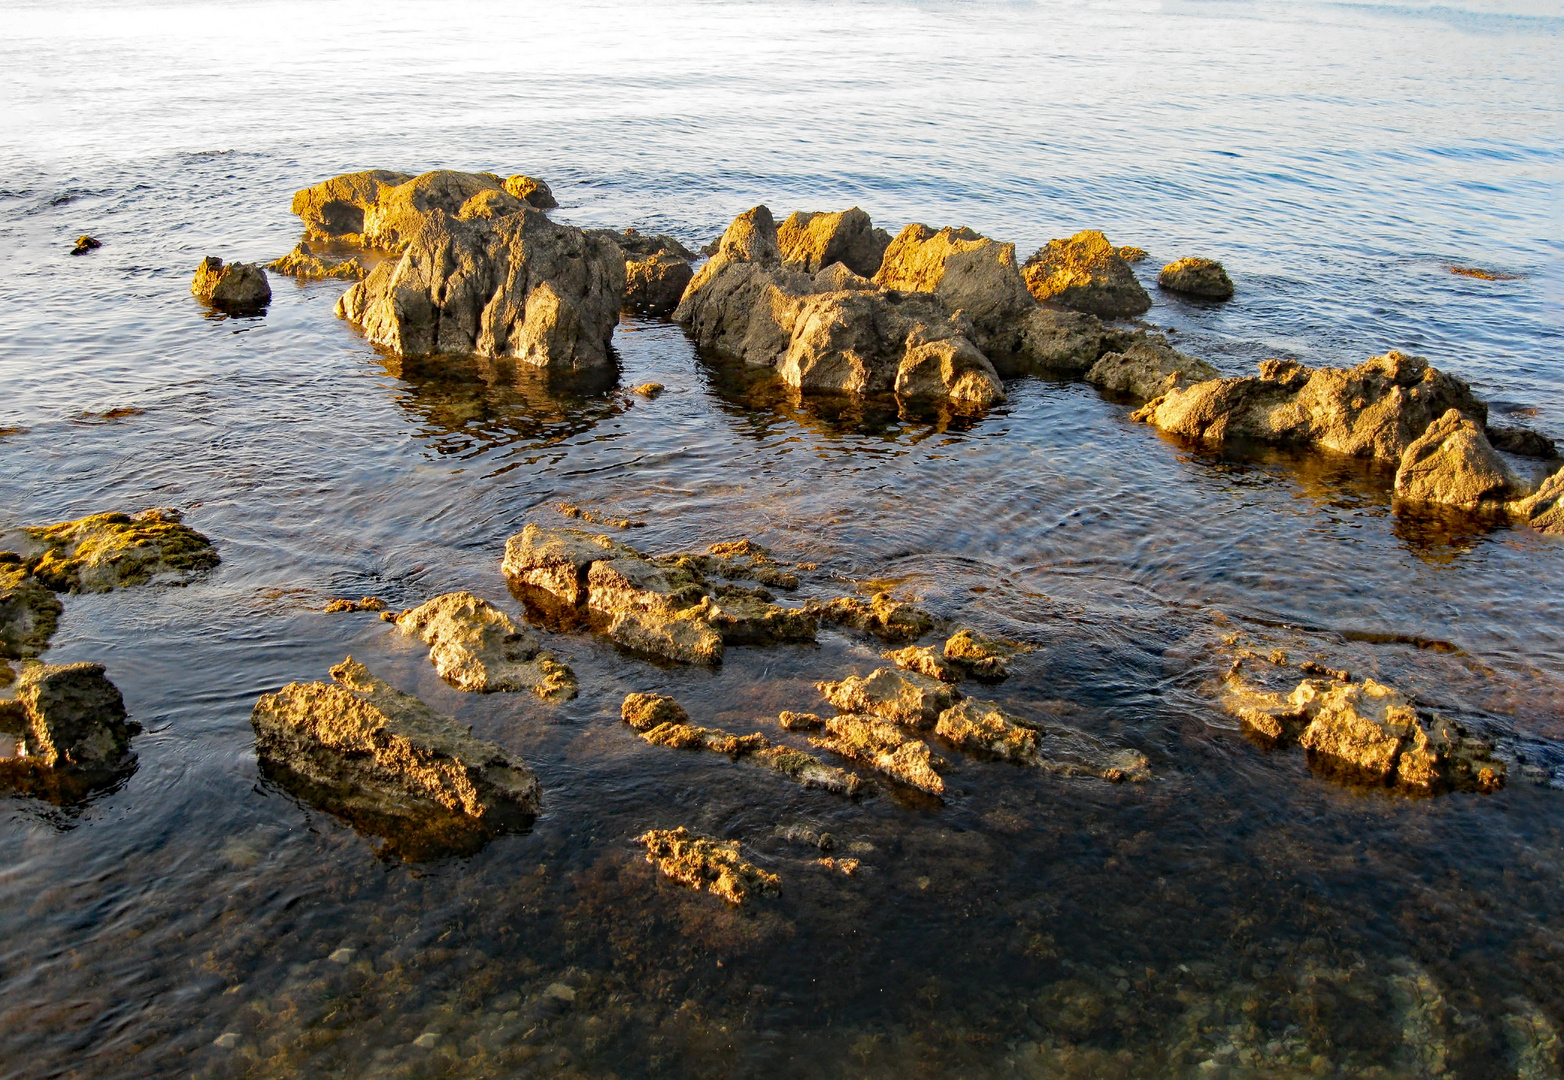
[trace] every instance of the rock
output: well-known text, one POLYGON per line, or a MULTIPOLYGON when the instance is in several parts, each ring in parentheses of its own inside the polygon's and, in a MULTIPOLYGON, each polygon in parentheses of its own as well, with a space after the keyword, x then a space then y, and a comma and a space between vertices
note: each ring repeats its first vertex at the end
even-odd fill
POLYGON ((518 629, 506 615, 484 600, 464 591, 441 595, 397 616, 396 625, 403 633, 417 637, 430 646, 430 658, 442 679, 459 690, 483 692, 531 690, 545 700, 569 700, 577 695, 577 682, 573 671, 542 648, 541 642, 530 630, 518 629))
POLYGON ((178 511, 159 507, 130 516, 122 513, 107 513, 50 526, 24 529, 25 535, 45 549, 30 567, 37 579, 55 591, 104 592, 165 577, 187 582, 191 576, 218 566, 220 560, 208 538, 180 523, 178 511))
POLYGON ((1512 497, 1530 494, 1489 443, 1482 427, 1455 409, 1450 409, 1407 448, 1401 459, 1395 479, 1395 493, 1400 500, 1416 503, 1437 503, 1474 511, 1484 504, 1495 504, 1512 497))
POLYGON ((411 175, 383 170, 370 170, 363 172, 344 174, 297 192, 293 198, 291 211, 303 220, 307 239, 338 240, 361 245, 365 226, 365 211, 378 206, 385 191, 414 179, 411 175))
POLYGON ((672 315, 694 274, 690 264, 696 256, 674 238, 663 235, 648 236, 630 228, 619 233, 606 229, 587 230, 589 235, 609 240, 620 248, 625 258, 626 283, 622 309, 650 317, 662 318, 672 315))
POLYGON ((106 677, 104 665, 95 663, 61 665, 25 664, 16 682, 15 698, 25 716, 24 738, 27 758, 39 767, 91 773, 112 772, 125 760, 131 736, 140 728, 128 721, 121 693, 106 677))
POLYGON ((83 254, 98 249, 102 247, 102 242, 90 235, 84 234, 77 239, 73 248, 70 254, 77 255, 83 254))
POLYGON ((1548 460, 1558 459, 1557 448, 1554 441, 1534 431, 1517 427, 1489 426, 1484 430, 1489 442, 1497 450, 1519 456, 1548 460))
POLYGON ((1504 1003, 1509 1011, 1502 1017, 1501 1022, 1509 1052, 1510 1063, 1518 1080, 1556 1080, 1560 1075, 1560 1065, 1564 1063, 1564 1046, 1555 1027, 1548 1017, 1535 1003, 1520 997, 1510 997, 1504 1003))
POLYGON ((495 828, 523 823, 537 814, 540 801, 538 779, 522 760, 493 743, 477 739, 450 718, 437 714, 416 698, 393 689, 350 658, 330 670, 336 684, 294 683, 259 699, 252 713, 257 753, 265 762, 308 780, 329 809, 414 820, 443 813, 495 828))
POLYGON ((507 542, 503 570, 518 596, 553 619, 582 621, 628 648, 686 663, 718 663, 726 644, 749 645, 814 641, 817 618, 811 610, 775 606, 764 591, 714 584, 708 576, 767 576, 796 586, 796 580, 768 565, 764 554, 700 556, 680 553, 652 560, 630 546, 574 529, 547 529, 532 524, 507 542))
POLYGON ((1096 316, 1087 313, 1034 307, 1009 326, 1012 337, 996 355, 1000 358, 997 368, 1004 375, 1019 375, 1038 371, 1078 376, 1085 374, 1105 352, 1124 348, 1138 339, 1139 331, 1133 334, 1108 330, 1096 316))
POLYGON ((646 522, 622 518, 615 518, 601 512, 569 503, 561 502, 554 504, 553 509, 564 516, 594 524, 608 526, 621 529, 640 528, 645 527, 646 522))
POLYGON ((306 242, 301 241, 289 254, 267 264, 268 268, 277 272, 307 280, 330 279, 358 280, 363 278, 367 272, 357 257, 339 258, 317 255, 306 242))
POLYGON ((964 699, 941 712, 934 727, 935 734, 947 740, 963 751, 980 753, 1016 763, 1031 764, 1037 762, 1039 738, 1038 732, 1015 723, 995 704, 964 699))
POLYGON ((1313 678, 1300 683, 1287 697, 1247 684, 1241 677, 1231 676, 1225 694, 1225 705, 1241 720, 1249 734, 1268 748, 1295 742, 1304 747, 1311 769, 1347 782, 1389 787, 1421 795, 1453 790, 1491 792, 1505 785, 1506 766, 1491 756, 1493 747, 1453 722, 1416 710, 1404 695, 1369 678, 1360 683, 1313 678))
POLYGON ((1067 239, 1051 240, 1026 261, 1022 271, 1028 288, 1035 298, 1106 318, 1120 318, 1144 314, 1151 306, 1151 299, 1139 283, 1130 267, 1100 231, 1085 230, 1067 239))
POLYGON ((1564 535, 1564 469, 1560 469, 1547 478, 1533 495, 1510 503, 1507 508, 1512 515, 1520 521, 1545 534, 1564 535))
POLYGON ((503 189, 515 198, 523 200, 537 209, 546 210, 557 208, 558 204, 547 183, 539 179, 519 174, 508 177, 503 183, 503 189))
POLYGON ((1217 378, 1218 372, 1208 363, 1173 350, 1160 335, 1133 343, 1125 351, 1105 353, 1086 374, 1087 381, 1106 391, 1143 401, 1159 397, 1174 389, 1217 378))
POLYGON ((191 291, 201 302, 223 311, 233 313, 253 313, 264 309, 271 299, 271 290, 264 271, 256 264, 232 263, 225 264, 219 257, 207 256, 197 268, 192 282, 191 291))
POLYGON ((665 388, 663 384, 651 382, 632 387, 630 392, 653 401, 664 392, 665 388))
POLYGON ((944 792, 944 781, 935 770, 937 760, 931 753, 927 744, 909 734, 900 726, 874 716, 843 714, 825 720, 826 735, 809 739, 812 745, 840 755, 915 788, 937 795, 944 792))
POLYGON ((1036 767, 1061 775, 1094 777, 1113 782, 1145 782, 1152 777, 1147 757, 1134 749, 1111 746, 1088 734, 1063 726, 1043 725, 1009 714, 998 703, 965 698, 941 714, 934 732, 964 750, 1036 767))
POLYGON ((962 629, 948 638, 943 647, 944 659, 967 675, 983 681, 1000 681, 1008 677, 1008 662, 1021 650, 1020 646, 987 637, 968 629, 962 629))
MULTIPOLYGON (((453 353, 509 358, 551 371, 583 372, 613 370, 611 339, 624 293, 624 258, 613 243, 550 221, 544 214, 497 190, 485 189, 451 213, 437 205, 420 216, 399 258, 382 261, 369 276, 347 290, 337 304, 337 313, 360 328, 371 342, 406 356, 453 353)), ((396 228, 412 228, 409 218, 396 228)))
POLYGON ((890 643, 912 642, 934 628, 934 620, 927 613, 909 603, 894 600, 886 593, 877 593, 868 604, 855 597, 842 597, 826 602, 811 600, 806 603, 806 609, 816 615, 821 623, 845 626, 872 634, 890 643))
POLYGON ((1158 283, 1159 287, 1178 293, 1207 299, 1224 300, 1231 298, 1234 292, 1234 286, 1222 265, 1216 261, 1199 257, 1184 257, 1166 265, 1159 274, 1158 283))
POLYGON ((1214 379, 1171 391, 1151 401, 1132 416, 1172 433, 1217 444, 1228 438, 1246 438, 1273 443, 1311 446, 1353 456, 1396 462, 1431 423, 1453 408, 1479 424, 1486 419, 1486 406, 1476 399, 1465 382, 1429 367, 1425 359, 1392 351, 1351 369, 1329 368, 1311 369, 1291 360, 1262 361, 1259 376, 1214 379))
POLYGON ((780 878, 744 861, 740 856, 740 845, 735 841, 719 841, 698 837, 680 827, 672 830, 650 830, 636 839, 647 848, 647 861, 655 865, 664 876, 696 890, 705 890, 735 905, 744 904, 751 895, 776 895, 780 890, 780 878))
POLYGON ((932 728, 943 711, 951 707, 962 695, 947 684, 918 673, 890 668, 880 668, 867 677, 852 676, 838 682, 818 682, 815 687, 835 707, 843 713, 870 714, 919 730, 932 728))
POLYGON ((738 216, 718 240, 718 247, 712 258, 723 257, 757 263, 763 266, 776 266, 782 259, 776 224, 768 208, 762 204, 738 216))
POLYGON ((974 343, 985 352, 1008 351, 1016 320, 1026 317, 1035 307, 1017 266, 1014 245, 986 238, 970 229, 943 228, 937 231, 919 223, 904 227, 886 250, 873 282, 886 289, 933 294, 950 312, 960 312, 975 330, 974 343), (990 338, 1001 339, 1006 346, 996 349, 990 338))
POLYGON ((366 596, 356 600, 345 598, 336 598, 328 601, 322 610, 326 613, 383 612, 387 610, 387 604, 378 597, 366 596))
POLYGON ((811 713, 804 713, 789 711, 784 711, 778 715, 778 724, 787 731, 807 731, 818 730, 823 727, 823 721, 818 715, 811 713))
POLYGON ((1122 246, 1117 249, 1120 257, 1127 263, 1137 263, 1144 260, 1150 256, 1144 249, 1133 246, 1122 246))
POLYGON ((868 278, 873 277, 879 269, 890 238, 886 231, 873 228, 869 215, 856 206, 845 211, 832 213, 795 211, 778 228, 778 245, 785 265, 812 275, 838 262, 855 274, 868 278))
POLYGON ((963 672, 939 655, 930 647, 909 646, 882 654, 900 668, 946 683, 956 683, 962 680, 963 672))
POLYGON ((0 659, 23 659, 35 657, 47 647, 57 627, 63 606, 47 586, 31 575, 19 555, 12 552, 0 552, 0 659))
POLYGON ((621 709, 622 719, 640 734, 666 724, 686 725, 691 721, 687 713, 672 696, 647 693, 631 693, 624 699, 621 709))

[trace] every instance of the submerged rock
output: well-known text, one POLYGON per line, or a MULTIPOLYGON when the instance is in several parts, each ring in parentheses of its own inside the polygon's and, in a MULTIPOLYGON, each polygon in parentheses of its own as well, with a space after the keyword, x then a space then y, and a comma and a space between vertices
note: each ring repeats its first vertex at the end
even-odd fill
POLYGON ((944 792, 944 781, 934 769, 939 760, 933 756, 927 744, 909 733, 898 724, 870 715, 842 714, 825 720, 825 735, 808 739, 812 745, 840 755, 908 785, 938 796, 944 792))
POLYGON ((843 713, 871 714, 920 731, 932 728, 943 711, 951 707, 962 696, 953 687, 922 674, 890 668, 880 668, 866 677, 852 676, 841 681, 816 683, 816 688, 835 707, 843 713))
POLYGON ((1267 748, 1296 742, 1305 749, 1311 769, 1347 782, 1388 787, 1426 795, 1455 790, 1491 792, 1505 785, 1506 765, 1491 756, 1493 747, 1455 723, 1417 710, 1400 692, 1369 679, 1359 683, 1320 679, 1305 680, 1286 696, 1249 685, 1239 676, 1230 677, 1225 697, 1227 708, 1243 722, 1246 732, 1267 748))
POLYGON ((1120 318, 1142 314, 1151 308, 1151 300, 1126 262, 1100 231, 1084 230, 1067 239, 1051 240, 1026 261, 1023 271, 1026 284, 1034 297, 1105 318, 1120 318))
POLYGON ((123 764, 129 749, 129 740, 140 728, 128 720, 120 690, 106 676, 103 664, 81 663, 58 665, 24 664, 15 684, 14 699, 20 713, 20 733, 24 743, 23 761, 36 768, 68 770, 81 774, 111 774, 123 764))
POLYGON ((761 556, 678 554, 651 559, 628 545, 578 530, 530 526, 508 540, 502 569, 519 597, 546 617, 563 621, 581 621, 628 648, 685 663, 718 663, 727 644, 744 645, 814 641, 817 617, 808 610, 777 606, 763 590, 717 585, 707 575, 737 576, 746 572, 755 576, 772 569, 761 556))
POLYGON ((1493 505, 1514 497, 1531 494, 1523 480, 1515 475, 1489 443, 1481 425, 1467 418, 1458 410, 1450 409, 1409 446, 1401 457, 1394 485, 1397 498, 1410 502, 1436 503, 1474 510, 1485 504, 1493 505))
POLYGON ((853 273, 865 278, 873 278, 892 239, 884 230, 874 228, 868 214, 856 207, 840 212, 794 212, 778 227, 778 245, 784 264, 805 273, 813 275, 835 263, 840 263, 853 273))
POLYGON ((740 845, 735 841, 719 841, 695 836, 682 826, 672 830, 650 830, 636 839, 647 848, 647 860, 669 879, 697 890, 705 890, 737 906, 744 903, 753 895, 776 895, 780 890, 780 878, 744 861, 740 855, 740 845))
POLYGON ((334 279, 357 280, 362 278, 368 273, 357 257, 338 258, 316 254, 306 242, 301 241, 286 255, 267 264, 268 268, 277 272, 307 280, 334 279))
POLYGON ((967 675, 978 680, 998 682, 1008 677, 1008 662, 1023 648, 1014 644, 987 637, 968 629, 962 629, 949 637, 943 647, 944 659, 967 675))
POLYGON ((207 256, 198 267, 192 281, 191 291, 201 302, 230 313, 253 313, 264 309, 271 299, 271 290, 264 271, 257 264, 231 263, 225 264, 219 257, 207 256))
POLYGON ((417 637, 430 646, 430 658, 442 679, 459 690, 482 692, 533 690, 543 700, 569 700, 577 695, 577 681, 570 667, 557 661, 530 630, 518 629, 507 616, 485 600, 464 591, 441 595, 397 616, 396 625, 403 633, 417 637))
POLYGON ((90 235, 84 233, 76 241, 70 254, 77 255, 84 254, 102 247, 102 242, 90 235))
POLYGON ((493 743, 477 739, 451 719, 434 712, 420 700, 392 688, 350 657, 330 670, 335 683, 293 683, 258 700, 252 714, 257 754, 264 762, 307 780, 315 800, 334 812, 416 820, 447 815, 488 829, 522 824, 539 812, 539 786, 535 774, 521 759, 493 743))
POLYGON ((1132 416, 1172 433, 1219 444, 1227 438, 1247 438, 1279 444, 1310 445, 1337 453, 1398 462, 1408 447, 1451 408, 1480 423, 1486 419, 1486 406, 1475 398, 1464 381, 1431 368, 1425 359, 1393 351, 1351 369, 1329 368, 1310 369, 1294 361, 1268 360, 1261 363, 1259 376, 1214 379, 1171 391, 1151 401, 1132 416))
POLYGON ((1217 378, 1219 372, 1207 363, 1172 349, 1161 335, 1136 341, 1121 352, 1109 352, 1100 357, 1086 375, 1086 381, 1113 393, 1143 401, 1159 397, 1174 389, 1217 378))
POLYGON ((47 647, 57 627, 63 606, 48 587, 33 576, 19 555, 13 552, 0 552, 0 659, 24 659, 34 657, 47 647))
POLYGON ((1184 257, 1164 266, 1157 279, 1159 287, 1175 292, 1208 299, 1223 300, 1231 298, 1234 292, 1234 285, 1220 262, 1200 257, 1184 257))
POLYGON ((963 750, 1035 767, 1062 775, 1096 777, 1113 783, 1151 780, 1150 764, 1145 755, 1129 747, 1113 746, 1083 732, 1062 726, 1044 725, 1010 714, 995 702, 965 698, 940 714, 934 733, 963 750))
POLYGON ((115 588, 144 583, 160 577, 182 581, 219 565, 220 559, 208 538, 181 523, 178 511, 158 507, 132 516, 121 513, 107 513, 49 526, 26 528, 25 535, 44 550, 30 563, 33 575, 54 591, 107 592, 115 588))
POLYGON ((365 596, 356 600, 349 598, 336 598, 328 601, 322 610, 326 613, 384 612, 388 609, 386 603, 378 597, 370 596, 365 596))
POLYGON ((911 603, 893 600, 888 593, 878 593, 867 603, 855 597, 839 597, 826 602, 811 600, 806 603, 806 609, 817 616, 821 623, 845 626, 871 634, 891 643, 911 642, 933 629, 934 619, 911 603))

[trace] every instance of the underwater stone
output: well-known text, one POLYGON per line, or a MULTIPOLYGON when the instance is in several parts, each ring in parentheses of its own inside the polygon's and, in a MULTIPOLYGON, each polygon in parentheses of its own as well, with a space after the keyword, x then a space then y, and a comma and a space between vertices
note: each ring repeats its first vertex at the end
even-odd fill
POLYGON ((907 733, 905 728, 874 715, 841 714, 825 720, 825 736, 809 738, 810 744, 864 765, 912 787, 937 795, 944 792, 944 781, 934 769, 939 760, 934 757, 926 743, 907 733))
POLYGON ((705 890, 737 906, 744 903, 753 895, 776 895, 780 890, 780 878, 744 861, 740 855, 740 845, 735 841, 719 841, 696 836, 682 826, 672 830, 650 830, 636 839, 647 848, 646 859, 669 879, 697 890, 705 890))
POLYGON ((923 730, 933 727, 942 712, 952 706, 961 696, 954 688, 920 673, 881 667, 866 677, 852 676, 838 682, 818 682, 815 687, 841 712, 875 715, 912 728, 923 730))

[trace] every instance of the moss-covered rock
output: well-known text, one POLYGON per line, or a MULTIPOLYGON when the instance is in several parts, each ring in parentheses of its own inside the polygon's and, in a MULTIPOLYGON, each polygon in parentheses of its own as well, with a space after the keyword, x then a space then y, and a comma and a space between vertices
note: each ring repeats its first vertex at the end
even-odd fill
POLYGON ((63 606, 48 588, 33 576, 20 556, 12 552, 0 552, 0 658, 22 659, 37 656, 48 644, 57 627, 63 606))
POLYGON ((182 524, 177 510, 158 508, 135 514, 105 513, 55 525, 25 529, 26 535, 45 550, 31 564, 32 575, 53 590, 73 592, 103 592, 164 577, 186 582, 191 576, 218 566, 220 559, 208 537, 182 524))
POLYGON ((672 830, 650 830, 636 839, 647 848, 646 858, 667 878, 694 889, 707 891, 735 905, 744 904, 752 894, 775 895, 780 891, 780 878, 744 861, 740 856, 740 845, 735 841, 719 841, 695 836, 682 826, 672 830))

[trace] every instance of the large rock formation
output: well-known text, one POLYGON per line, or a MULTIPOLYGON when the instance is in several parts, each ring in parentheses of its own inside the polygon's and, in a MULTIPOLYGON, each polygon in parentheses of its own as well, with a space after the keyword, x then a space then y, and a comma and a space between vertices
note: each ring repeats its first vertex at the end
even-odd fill
POLYGON ((199 265, 192 280, 191 291, 202 302, 220 310, 234 314, 256 313, 265 308, 271 299, 271 290, 264 270, 257 264, 227 263, 215 256, 206 256, 199 265))
POLYGON ((1023 272, 1026 284, 1035 298, 1105 318, 1120 318, 1144 314, 1151 306, 1151 300, 1126 262, 1100 231, 1085 230, 1067 239, 1052 239, 1025 262, 1023 272))
POLYGON ((303 221, 307 240, 337 240, 359 246, 370 246, 364 241, 366 211, 376 208, 387 190, 413 180, 412 175, 384 170, 370 170, 356 173, 343 174, 298 192, 293 197, 291 211, 303 221))
POLYGON ((419 638, 430 646, 430 658, 441 677, 459 690, 482 692, 531 690, 545 700, 569 700, 577 695, 577 683, 573 671, 544 649, 534 632, 517 628, 505 614, 486 601, 466 591, 441 595, 396 616, 396 626, 404 633, 419 638))
POLYGON ((589 235, 606 239, 618 246, 624 254, 626 279, 623 310, 649 317, 662 318, 672 315, 693 276, 692 262, 696 256, 675 239, 665 235, 645 235, 630 227, 621 233, 606 229, 587 230, 589 235))
POLYGON ((1158 285, 1163 289, 1205 299, 1224 300, 1231 298, 1234 291, 1234 285, 1220 262, 1200 257, 1185 257, 1165 266, 1159 274, 1158 285))
POLYGON ((23 659, 37 656, 48 644, 57 627, 63 606, 47 586, 32 576, 26 563, 15 552, 0 552, 0 659, 23 659))
POLYGON ((494 744, 474 737, 452 719, 435 713, 415 697, 397 691, 350 658, 330 670, 335 683, 294 683, 258 699, 252 714, 258 756, 270 767, 303 779, 312 798, 334 813, 410 820, 455 818, 470 825, 492 829, 523 823, 539 812, 538 779, 522 760, 494 744))
POLYGON ((636 839, 647 848, 646 857, 665 877, 693 889, 707 891, 735 905, 744 904, 752 894, 775 895, 780 891, 780 878, 741 859, 739 842, 714 840, 693 835, 682 826, 672 830, 650 830, 636 839))
POLYGON ((831 213, 798 211, 789 216, 778 228, 778 244, 783 261, 789 268, 813 275, 835 263, 840 263, 856 275, 871 279, 877 272, 891 239, 885 230, 874 228, 868 214, 856 206, 845 211, 831 213))
POLYGON ((1452 790, 1494 791, 1503 786, 1506 775, 1505 763, 1492 757, 1493 746, 1452 722, 1416 709, 1404 695, 1369 678, 1360 683, 1317 678, 1304 680, 1287 696, 1249 684, 1236 673, 1228 679, 1225 702, 1252 737, 1267 748, 1294 743, 1303 746, 1312 769, 1347 782, 1390 787, 1420 795, 1452 790))
POLYGON ((1259 376, 1215 379, 1172 390, 1148 403, 1133 416, 1173 433, 1218 444, 1228 438, 1249 438, 1272 443, 1306 445, 1356 456, 1397 462, 1433 421, 1452 409, 1480 423, 1486 419, 1486 406, 1475 398, 1465 382, 1429 367, 1427 360, 1393 351, 1351 369, 1329 368, 1310 369, 1294 361, 1268 360, 1261 363, 1259 376))
POLYGON ((681 554, 650 558, 630 546, 580 530, 532 525, 508 539, 502 568, 515 594, 543 617, 563 622, 583 622, 629 649, 687 663, 718 663, 725 646, 814 641, 817 622, 812 612, 775 605, 764 589, 718 584, 713 577, 758 576, 773 567, 751 555, 740 558, 715 553, 707 557, 681 554))
POLYGON ((1136 341, 1121 352, 1106 352, 1086 374, 1086 380, 1104 390, 1143 402, 1196 383, 1216 378, 1219 373, 1206 362, 1180 353, 1169 346, 1161 335, 1154 335, 1136 341))
POLYGON ((121 513, 106 513, 60 524, 24 529, 24 534, 40 551, 30 562, 31 574, 55 591, 103 592, 156 579, 186 582, 194 575, 219 565, 220 559, 208 538, 181 523, 178 511, 158 507, 132 516, 121 513))

